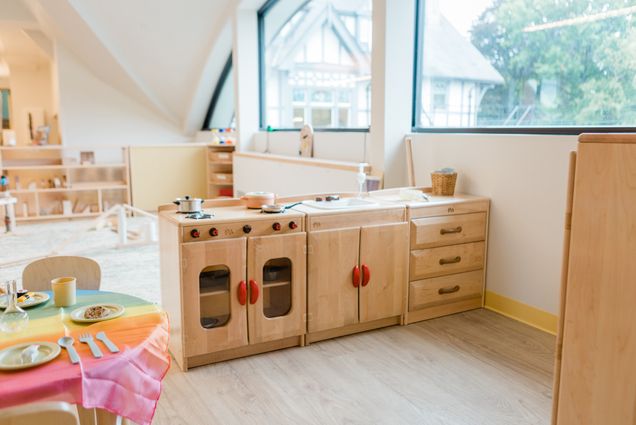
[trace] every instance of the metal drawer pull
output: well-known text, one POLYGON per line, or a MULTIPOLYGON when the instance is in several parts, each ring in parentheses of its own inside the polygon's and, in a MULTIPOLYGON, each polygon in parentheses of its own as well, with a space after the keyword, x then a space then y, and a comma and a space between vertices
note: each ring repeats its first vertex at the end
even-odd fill
POLYGON ((454 228, 444 228, 440 229, 440 234, 443 235, 457 233, 461 233, 463 229, 462 230, 462 226, 458 226, 454 228))
POLYGON ((453 258, 443 258, 439 260, 439 264, 442 265, 457 263, 459 263, 461 260, 461 256, 457 256, 453 258))
POLYGON ((457 292, 460 290, 460 286, 458 285, 456 285, 452 287, 439 288, 438 293, 439 295, 450 294, 456 292, 457 292))

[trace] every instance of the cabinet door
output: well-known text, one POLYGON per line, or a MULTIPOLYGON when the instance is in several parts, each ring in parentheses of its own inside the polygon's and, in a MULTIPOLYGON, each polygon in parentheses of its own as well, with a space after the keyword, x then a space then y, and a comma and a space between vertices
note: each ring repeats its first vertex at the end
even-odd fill
POLYGON ((310 232, 308 238, 308 332, 316 332, 358 323, 358 287, 360 279, 354 279, 354 267, 359 271, 359 245, 360 231, 358 227, 345 229, 310 232))
POLYGON ((562 363, 558 396, 557 425, 613 425, 636 424, 636 327, 634 323, 634 302, 636 298, 636 239, 634 235, 636 226, 636 143, 579 143, 576 163, 568 270, 564 316, 562 363))
POLYGON ((409 230, 408 223, 367 226, 361 228, 360 255, 360 266, 362 274, 362 282, 360 286, 360 322, 365 322, 400 315, 404 312, 406 303, 406 289, 408 282, 409 230))
POLYGON ((246 263, 246 238, 228 240, 185 243, 181 247, 183 292, 182 308, 184 312, 184 335, 186 356, 193 356, 237 347, 248 344, 247 331, 247 308, 242 303, 241 291, 246 289, 245 277, 246 263))
POLYGON ((248 307, 249 327, 249 340, 250 344, 276 340, 305 334, 306 290, 306 232, 291 234, 248 238, 248 269, 249 303, 248 307))

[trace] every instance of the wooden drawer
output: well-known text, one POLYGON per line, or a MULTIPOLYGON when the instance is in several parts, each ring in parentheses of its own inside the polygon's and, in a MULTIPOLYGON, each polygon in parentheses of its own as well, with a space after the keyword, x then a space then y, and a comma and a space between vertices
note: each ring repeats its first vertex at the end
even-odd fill
POLYGON ((417 249, 479 241, 485 240, 486 218, 486 212, 478 213, 434 217, 415 219, 411 221, 411 249, 417 249))
POLYGON ((233 182, 233 174, 229 173, 212 173, 210 177, 210 179, 211 183, 218 184, 224 184, 231 185, 233 182))
POLYGON ((410 257, 410 281, 432 277, 476 270, 484 267, 485 242, 474 242, 472 243, 425 249, 412 251, 410 257))
POLYGON ((409 311, 412 311, 436 305, 448 303, 470 298, 481 298, 483 289, 483 269, 474 271, 415 281, 411 282, 409 286, 409 311))
POLYGON ((215 163, 224 164, 232 164, 233 154, 232 152, 214 151, 209 151, 209 160, 215 163))

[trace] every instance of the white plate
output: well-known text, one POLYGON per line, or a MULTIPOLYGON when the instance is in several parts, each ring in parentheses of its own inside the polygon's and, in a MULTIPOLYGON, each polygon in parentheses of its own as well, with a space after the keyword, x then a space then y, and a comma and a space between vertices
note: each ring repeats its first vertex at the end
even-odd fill
POLYGON ((60 353, 60 348, 57 344, 49 342, 30 342, 18 344, 4 349, 0 352, 0 370, 19 370, 34 367, 48 362, 56 358, 60 353), (37 350, 33 356, 27 360, 22 358, 23 353, 25 349, 33 345, 37 345, 37 350))
MULTIPOLYGON (((32 292, 32 297, 23 302, 18 302, 18 306, 21 308, 28 308, 36 306, 46 302, 50 299, 50 295, 46 293, 42 292, 32 292)), ((3 296, 0 296, 0 309, 6 309, 7 305, 7 295, 3 296)))
POLYGON ((121 305, 117 304, 94 304, 78 308, 71 313, 71 319, 76 322, 83 323, 91 323, 114 319, 120 316, 124 313, 125 308, 121 305), (84 317, 85 310, 89 308, 90 307, 101 306, 110 311, 106 316, 100 318, 90 319, 84 317))

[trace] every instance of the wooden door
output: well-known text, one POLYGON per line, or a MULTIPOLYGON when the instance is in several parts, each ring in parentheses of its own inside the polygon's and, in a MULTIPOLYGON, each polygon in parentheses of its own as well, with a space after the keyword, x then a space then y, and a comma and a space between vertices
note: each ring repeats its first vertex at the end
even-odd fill
POLYGON ((182 268, 182 306, 184 318, 184 336, 185 356, 188 357, 237 347, 248 344, 247 325, 247 310, 239 298, 239 290, 245 287, 246 253, 246 238, 226 240, 184 243, 181 248, 182 268))
POLYGON ((359 268, 359 247, 360 229, 356 228, 310 232, 308 238, 308 333, 337 328, 358 323, 358 291, 359 279, 354 283, 354 268, 359 268))
POLYGON ((305 334, 306 294, 306 232, 283 235, 254 237, 248 239, 248 279, 249 295, 248 308, 249 338, 250 344, 276 340, 305 334))
POLYGON ((370 321, 400 315, 406 310, 406 290, 408 282, 409 234, 409 227, 408 223, 392 224, 361 227, 360 248, 360 265, 362 273, 362 282, 360 288, 360 322, 370 321))
POLYGON ((575 173, 567 285, 564 317, 562 359, 558 400, 557 425, 585 425, 600 424, 615 425, 636 423, 636 327, 634 323, 634 309, 636 297, 636 236, 636 143, 579 143, 575 173))

